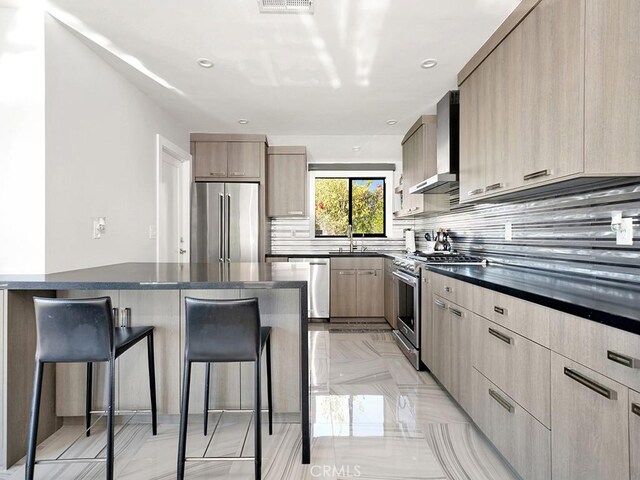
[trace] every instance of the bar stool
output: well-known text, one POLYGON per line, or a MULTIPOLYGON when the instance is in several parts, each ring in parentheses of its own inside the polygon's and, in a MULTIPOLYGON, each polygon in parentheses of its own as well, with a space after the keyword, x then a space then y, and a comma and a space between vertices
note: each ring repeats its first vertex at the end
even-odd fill
POLYGON ((261 354, 266 345, 267 384, 269 424, 269 434, 272 435, 272 400, 271 377, 270 340, 271 327, 261 327, 258 302, 257 298, 238 300, 206 300, 187 297, 185 303, 186 332, 184 362, 177 473, 178 480, 184 480, 185 461, 204 461, 254 460, 256 480, 261 478, 262 449, 261 440, 261 354), (253 412, 255 453, 253 457, 186 457, 186 446, 191 370, 192 363, 206 363, 204 422, 205 436, 207 431, 208 412, 243 411, 253 412), (218 362, 254 362, 254 410, 212 410, 208 408, 209 390, 210 364, 218 362))
POLYGON ((34 297, 36 320, 37 341, 36 360, 25 473, 26 480, 33 480, 36 463, 57 463, 106 461, 106 480, 114 479, 114 431, 115 361, 121 354, 145 338, 147 339, 152 425, 153 436, 157 434, 157 416, 153 337, 154 327, 114 327, 113 315, 110 297, 79 299, 55 299, 34 297), (36 461, 36 447, 39 413, 44 363, 87 363, 86 415, 90 419, 91 409, 92 364, 95 362, 108 362, 108 395, 106 411, 107 423, 107 435, 106 458, 59 459, 36 461))

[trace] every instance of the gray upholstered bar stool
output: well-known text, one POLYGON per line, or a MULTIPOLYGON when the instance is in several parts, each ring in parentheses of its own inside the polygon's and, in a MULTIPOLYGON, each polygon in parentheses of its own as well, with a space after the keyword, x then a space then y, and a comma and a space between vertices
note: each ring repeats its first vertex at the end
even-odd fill
POLYGON ((186 297, 185 316, 186 328, 184 362, 177 473, 178 480, 184 480, 185 462, 190 460, 207 461, 254 460, 256 480, 261 478, 262 447, 261 442, 261 354, 266 345, 267 382, 269 421, 269 434, 272 434, 272 400, 271 377, 270 340, 271 327, 261 327, 258 301, 257 298, 238 300, 207 300, 186 297), (255 450, 254 457, 186 457, 186 445, 191 369, 194 362, 207 363, 205 387, 205 436, 208 413, 214 411, 253 411, 254 421, 254 436, 255 450), (218 362, 254 362, 255 367, 254 396, 254 410, 209 410, 208 404, 210 364, 218 362))
MULTIPOLYGON (((153 436, 157 434, 157 419, 153 337, 154 327, 115 327, 110 297, 82 299, 66 299, 34 298, 37 338, 36 361, 25 473, 26 480, 33 480, 36 463, 94 462, 99 461, 106 461, 106 479, 110 480, 114 479, 114 434, 115 360, 128 349, 145 338, 147 339, 152 425, 153 436), (88 363, 87 388, 91 389, 91 371, 93 362, 108 362, 108 394, 106 411, 107 427, 106 458, 55 459, 36 461, 37 434, 44 363, 88 363)), ((88 390, 86 398, 88 415, 90 415, 91 394, 88 390)))

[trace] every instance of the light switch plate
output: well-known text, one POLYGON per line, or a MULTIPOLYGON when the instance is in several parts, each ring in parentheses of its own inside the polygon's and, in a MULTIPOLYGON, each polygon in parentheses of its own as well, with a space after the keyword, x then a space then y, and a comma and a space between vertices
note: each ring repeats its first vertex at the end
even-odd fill
POLYGON ((619 245, 629 246, 633 245, 633 218, 622 218, 621 222, 621 226, 620 230, 616 234, 616 244, 619 245))
POLYGON ((93 239, 100 239, 106 232, 106 217, 98 217, 93 219, 93 239))

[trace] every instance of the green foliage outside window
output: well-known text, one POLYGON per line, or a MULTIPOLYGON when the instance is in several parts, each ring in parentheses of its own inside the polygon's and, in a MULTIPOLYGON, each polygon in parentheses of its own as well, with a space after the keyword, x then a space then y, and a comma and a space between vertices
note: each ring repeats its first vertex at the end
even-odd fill
POLYGON ((352 223, 354 235, 385 236, 385 183, 383 179, 317 178, 315 184, 315 224, 316 236, 347 236, 347 226, 352 223))

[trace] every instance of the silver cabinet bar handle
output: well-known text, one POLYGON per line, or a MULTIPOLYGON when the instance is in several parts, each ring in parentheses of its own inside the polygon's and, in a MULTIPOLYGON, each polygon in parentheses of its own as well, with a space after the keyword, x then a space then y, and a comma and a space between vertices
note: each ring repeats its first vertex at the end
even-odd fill
POLYGON ((500 182, 485 187, 485 191, 491 191, 499 189, 504 188, 504 183, 500 182))
POLYGON ((551 170, 547 169, 546 169, 534 172, 524 175, 523 180, 526 181, 545 176, 547 176, 551 175, 551 170))
POLYGON ((510 413, 513 413, 515 409, 513 405, 512 405, 508 402, 499 394, 494 390, 490 388, 488 391, 489 395, 502 407, 510 413))
POLYGON ((472 190, 467 193, 468 196, 472 196, 484 193, 484 189, 482 188, 479 188, 472 190))
POLYGON ((245 172, 231 172, 230 174, 233 176, 244 176, 245 174, 245 172))
POLYGON ((513 343, 513 338, 510 337, 492 328, 488 328, 488 333, 505 343, 512 345, 513 343))
POLYGON ((636 415, 640 416, 640 405, 636 403, 632 403, 631 411, 636 415))
POLYGON ((564 374, 575 381, 610 400, 617 400, 617 393, 614 391, 594 381, 574 370, 564 366, 564 374))
POLYGON ((288 214, 293 215, 302 215, 303 213, 303 211, 301 210, 297 210, 293 211, 288 211, 288 214))
POLYGON ((359 271, 358 274, 361 275, 374 275, 375 277, 376 273, 375 270, 371 270, 367 271, 359 271))
POLYGON ((438 307, 444 309, 446 308, 446 304, 443 302, 439 300, 434 300, 434 304, 438 307))
POLYGON ((621 354, 608 350, 607 353, 607 359, 608 359, 616 363, 620 364, 629 368, 636 369, 640 368, 640 360, 621 354))
POLYGON ((494 306, 494 312, 499 314, 502 315, 506 315, 507 313, 507 309, 498 306, 494 306))
POLYGON ((212 176, 226 176, 226 172, 210 172, 208 173, 212 176))
POLYGON ((341 275, 354 275, 354 272, 352 271, 339 271, 338 274, 341 275))
POLYGON ((455 315, 459 317, 463 317, 463 313, 460 311, 451 307, 449 307, 449 311, 455 315))

